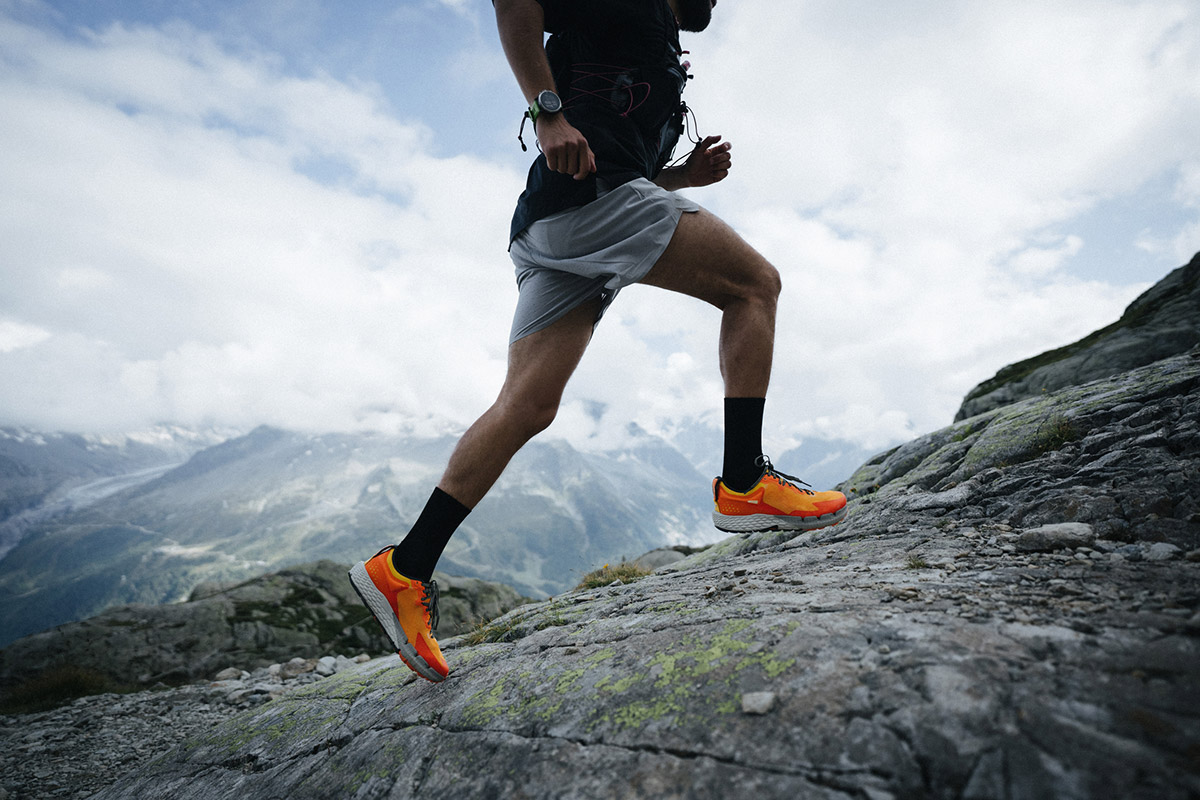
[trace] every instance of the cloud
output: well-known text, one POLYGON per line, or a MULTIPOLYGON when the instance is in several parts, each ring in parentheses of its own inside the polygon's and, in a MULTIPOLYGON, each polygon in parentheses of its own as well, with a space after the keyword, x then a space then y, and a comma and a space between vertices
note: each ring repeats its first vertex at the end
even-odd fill
POLYGON ((484 407, 498 386, 514 287, 503 239, 521 175, 468 156, 431 157, 427 128, 396 122, 371 92, 324 77, 296 78, 268 59, 233 56, 201 33, 177 26, 168 31, 117 26, 75 41, 9 23, 0 33, 20 57, 0 82, 0 99, 8 113, 0 171, 12 201, 2 219, 6 289, 0 309, 10 319, 3 340, 22 346, 22 358, 0 362, 8 413, 35 425, 73 428, 160 420, 325 427, 355 426, 365 400, 419 418, 432 407, 460 422, 484 407), (310 176, 316 163, 336 166, 332 175, 310 176), (105 408, 126 408, 114 424, 105 408), (454 187, 471 187, 468 206, 454 187), (67 387, 87 383, 84 395, 67 387))
MULTIPOLYGON (((846 435, 878 440, 869 430, 927 430, 947 422, 965 391, 1004 364, 1071 341, 1113 320, 1147 284, 1110 285, 1072 272, 1072 259, 1086 244, 1071 222, 1103 199, 1132 192, 1165 172, 1175 171, 1183 188, 1199 162, 1187 132, 1200 128, 1200 13, 1192 4, 1116 2, 905 4, 863 14, 858 9, 823 2, 780 3, 750 0, 716 10, 712 36, 687 42, 697 80, 686 90, 704 133, 723 133, 734 145, 734 170, 726 185, 702 196, 782 269, 785 281, 774 394, 791 401, 799 417, 846 420, 846 435), (877 425, 838 411, 851 406, 874 410, 877 425)), ((1200 247, 1195 224, 1181 231, 1163 262, 1163 274, 1200 247)))
POLYGON ((822 216, 840 227, 885 235, 893 242, 949 236, 977 248, 1001 249, 1031 229, 1066 220, 1099 194, 1129 191, 1161 170, 1197 160, 1187 143, 1198 112, 1194 78, 1200 59, 1195 37, 1198 12, 1187 3, 1062 2, 1048 5, 1016 2, 944 4, 914 3, 870 15, 829 3, 780 4, 749 0, 731 7, 712 47, 696 41, 697 106, 706 125, 737 96, 739 109, 758 108, 771 113, 726 113, 718 124, 751 147, 742 176, 764 200, 821 210, 822 216))
POLYGON ((7 353, 35 345, 49 338, 51 333, 43 329, 33 325, 24 324, 16 321, 0 319, 0 353, 7 353))
MULTIPOLYGON (((430 97, 497 95, 520 101, 484 12, 450 0, 418 9, 380 12, 389 24, 461 21, 463 35, 437 38, 439 68, 412 76, 419 49, 400 65, 383 60, 384 42, 372 38, 369 57, 354 62, 352 40, 317 41, 329 10, 310 2, 299 20, 307 56, 280 50, 288 29, 265 41, 181 21, 56 29, 0 16, 0 175, 7 201, 0 213, 0 422, 69 429, 122 430, 157 422, 327 429, 400 426, 462 427, 486 407, 501 384, 515 288, 505 251, 508 220, 528 162, 513 155, 516 112, 502 100, 481 100, 477 112, 435 113, 430 97), (314 68, 323 51, 354 65, 351 78, 314 68), (385 75, 361 74, 373 61, 389 65, 385 75)), ((1190 2, 912 3, 861 10, 841 3, 742 1, 718 7, 710 32, 685 40, 696 78, 685 95, 705 133, 723 133, 734 145, 734 171, 724 184, 692 195, 725 218, 780 268, 785 280, 768 424, 777 440, 833 437, 876 449, 949 422, 964 392, 1005 364, 1071 341, 1113 320, 1147 284, 1099 281, 1076 268, 1090 241, 1075 225, 1081 215, 1169 175, 1184 224, 1129 242, 1156 254, 1164 274, 1200 247, 1200 159, 1188 145, 1200 123, 1200 12, 1190 2)), ((680 419, 719 419, 722 392, 717 362, 718 314, 702 302, 633 286, 612 307, 570 386, 554 433, 595 448, 619 445, 630 421, 649 431, 671 432, 680 419)), ((405 43, 430 38, 407 29, 405 43)))

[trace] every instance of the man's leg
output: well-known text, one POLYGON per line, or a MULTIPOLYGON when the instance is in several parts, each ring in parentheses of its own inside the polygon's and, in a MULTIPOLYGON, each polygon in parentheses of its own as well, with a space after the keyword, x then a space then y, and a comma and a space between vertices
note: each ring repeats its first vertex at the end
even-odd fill
POLYGON ((722 530, 741 532, 781 529, 809 530, 838 523, 845 515, 846 498, 839 492, 813 492, 800 487, 797 480, 775 471, 761 451, 762 410, 770 376, 774 345, 774 327, 780 280, 777 270, 725 223, 704 210, 682 216, 669 246, 642 282, 693 296, 721 308, 720 364, 726 387, 725 454, 722 477, 714 481, 714 524, 722 530))
POLYGON ((565 385, 589 343, 599 302, 582 305, 548 328, 518 340, 510 346, 507 378, 496 402, 462 437, 443 477, 417 521, 402 542, 351 568, 350 581, 409 667, 426 679, 438 683, 450 673, 433 633, 438 597, 436 583, 431 580, 435 565, 452 534, 472 508, 492 486, 514 454, 554 419, 565 385))
POLYGON ((506 379, 496 401, 464 434, 451 457, 447 468, 413 528, 393 551, 393 564, 401 574, 428 582, 438 559, 459 524, 492 487, 516 452, 535 435, 546 428, 555 417, 566 384, 590 341, 599 301, 580 306, 549 327, 519 339, 510 346, 506 379))
POLYGON ((554 420, 567 382, 577 366, 590 341, 599 306, 598 300, 578 307, 549 327, 519 339, 510 346, 506 380, 495 402, 462 437, 439 484, 441 489, 472 508, 483 498, 519 449, 554 420))
POLYGON ((773 354, 776 307, 781 285, 778 271, 724 222, 705 210, 683 214, 668 247, 655 265, 643 279, 642 283, 686 294, 710 303, 723 311, 719 347, 721 369, 727 397, 765 397, 769 383, 773 354))
POLYGON ((722 476, 727 485, 744 491, 755 485, 763 471, 757 460, 762 456, 761 427, 773 356, 776 305, 781 282, 777 270, 725 223, 705 210, 683 214, 668 247, 642 282, 700 298, 721 309, 720 366, 725 382, 725 445, 722 476))

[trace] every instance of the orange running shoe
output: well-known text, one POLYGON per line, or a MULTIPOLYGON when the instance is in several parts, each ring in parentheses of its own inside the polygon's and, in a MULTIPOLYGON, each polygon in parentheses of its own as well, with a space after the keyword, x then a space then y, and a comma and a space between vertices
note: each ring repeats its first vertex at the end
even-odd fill
POLYGON ((715 507, 713 514, 714 525, 722 531, 740 533, 779 530, 813 530, 837 524, 845 518, 847 499, 840 491, 815 492, 799 485, 809 486, 799 479, 776 471, 767 456, 761 456, 756 463, 765 470, 755 486, 743 493, 730 490, 719 477, 714 479, 713 488, 715 507))
POLYGON ((349 571, 349 578, 355 590, 389 638, 406 665, 420 676, 432 682, 440 682, 448 676, 449 668, 432 633, 438 625, 438 592, 436 581, 423 582, 405 577, 396 571, 392 563, 391 552, 393 547, 389 545, 367 561, 358 563, 349 571))

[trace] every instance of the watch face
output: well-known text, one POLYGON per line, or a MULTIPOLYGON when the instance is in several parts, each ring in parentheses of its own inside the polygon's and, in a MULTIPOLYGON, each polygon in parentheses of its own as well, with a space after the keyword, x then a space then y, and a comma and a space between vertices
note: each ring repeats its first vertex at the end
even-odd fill
POLYGON ((561 110, 562 104, 558 95, 553 92, 547 90, 540 93, 538 97, 538 104, 542 112, 547 113, 556 113, 561 110))

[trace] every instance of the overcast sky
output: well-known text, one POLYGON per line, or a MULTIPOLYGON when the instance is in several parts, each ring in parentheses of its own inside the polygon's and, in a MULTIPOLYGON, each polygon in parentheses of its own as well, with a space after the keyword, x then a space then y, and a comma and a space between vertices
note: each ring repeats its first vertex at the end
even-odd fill
MULTIPOLYGON (((0 0, 0 423, 74 431, 130 431, 159 422, 244 428, 262 423, 312 430, 461 428, 486 408, 500 386, 516 289, 506 249, 509 219, 530 159, 515 141, 524 104, 498 45, 491 4, 485 0, 350 1, 0 0)), ((949 423, 964 393, 1005 364, 1069 342, 1116 319, 1130 300, 1200 249, 1200 7, 1194 0, 1065 0, 922 2, 724 0, 708 33, 684 36, 695 78, 684 93, 703 134, 720 133, 733 143, 734 171, 726 182, 690 195, 729 221, 781 269, 785 287, 768 421, 776 449, 804 438, 840 438, 878 449, 949 423)), ((657 432, 720 409, 716 312, 696 302, 639 286, 621 294, 568 391, 556 432, 578 443, 616 444, 631 420, 657 432)))

